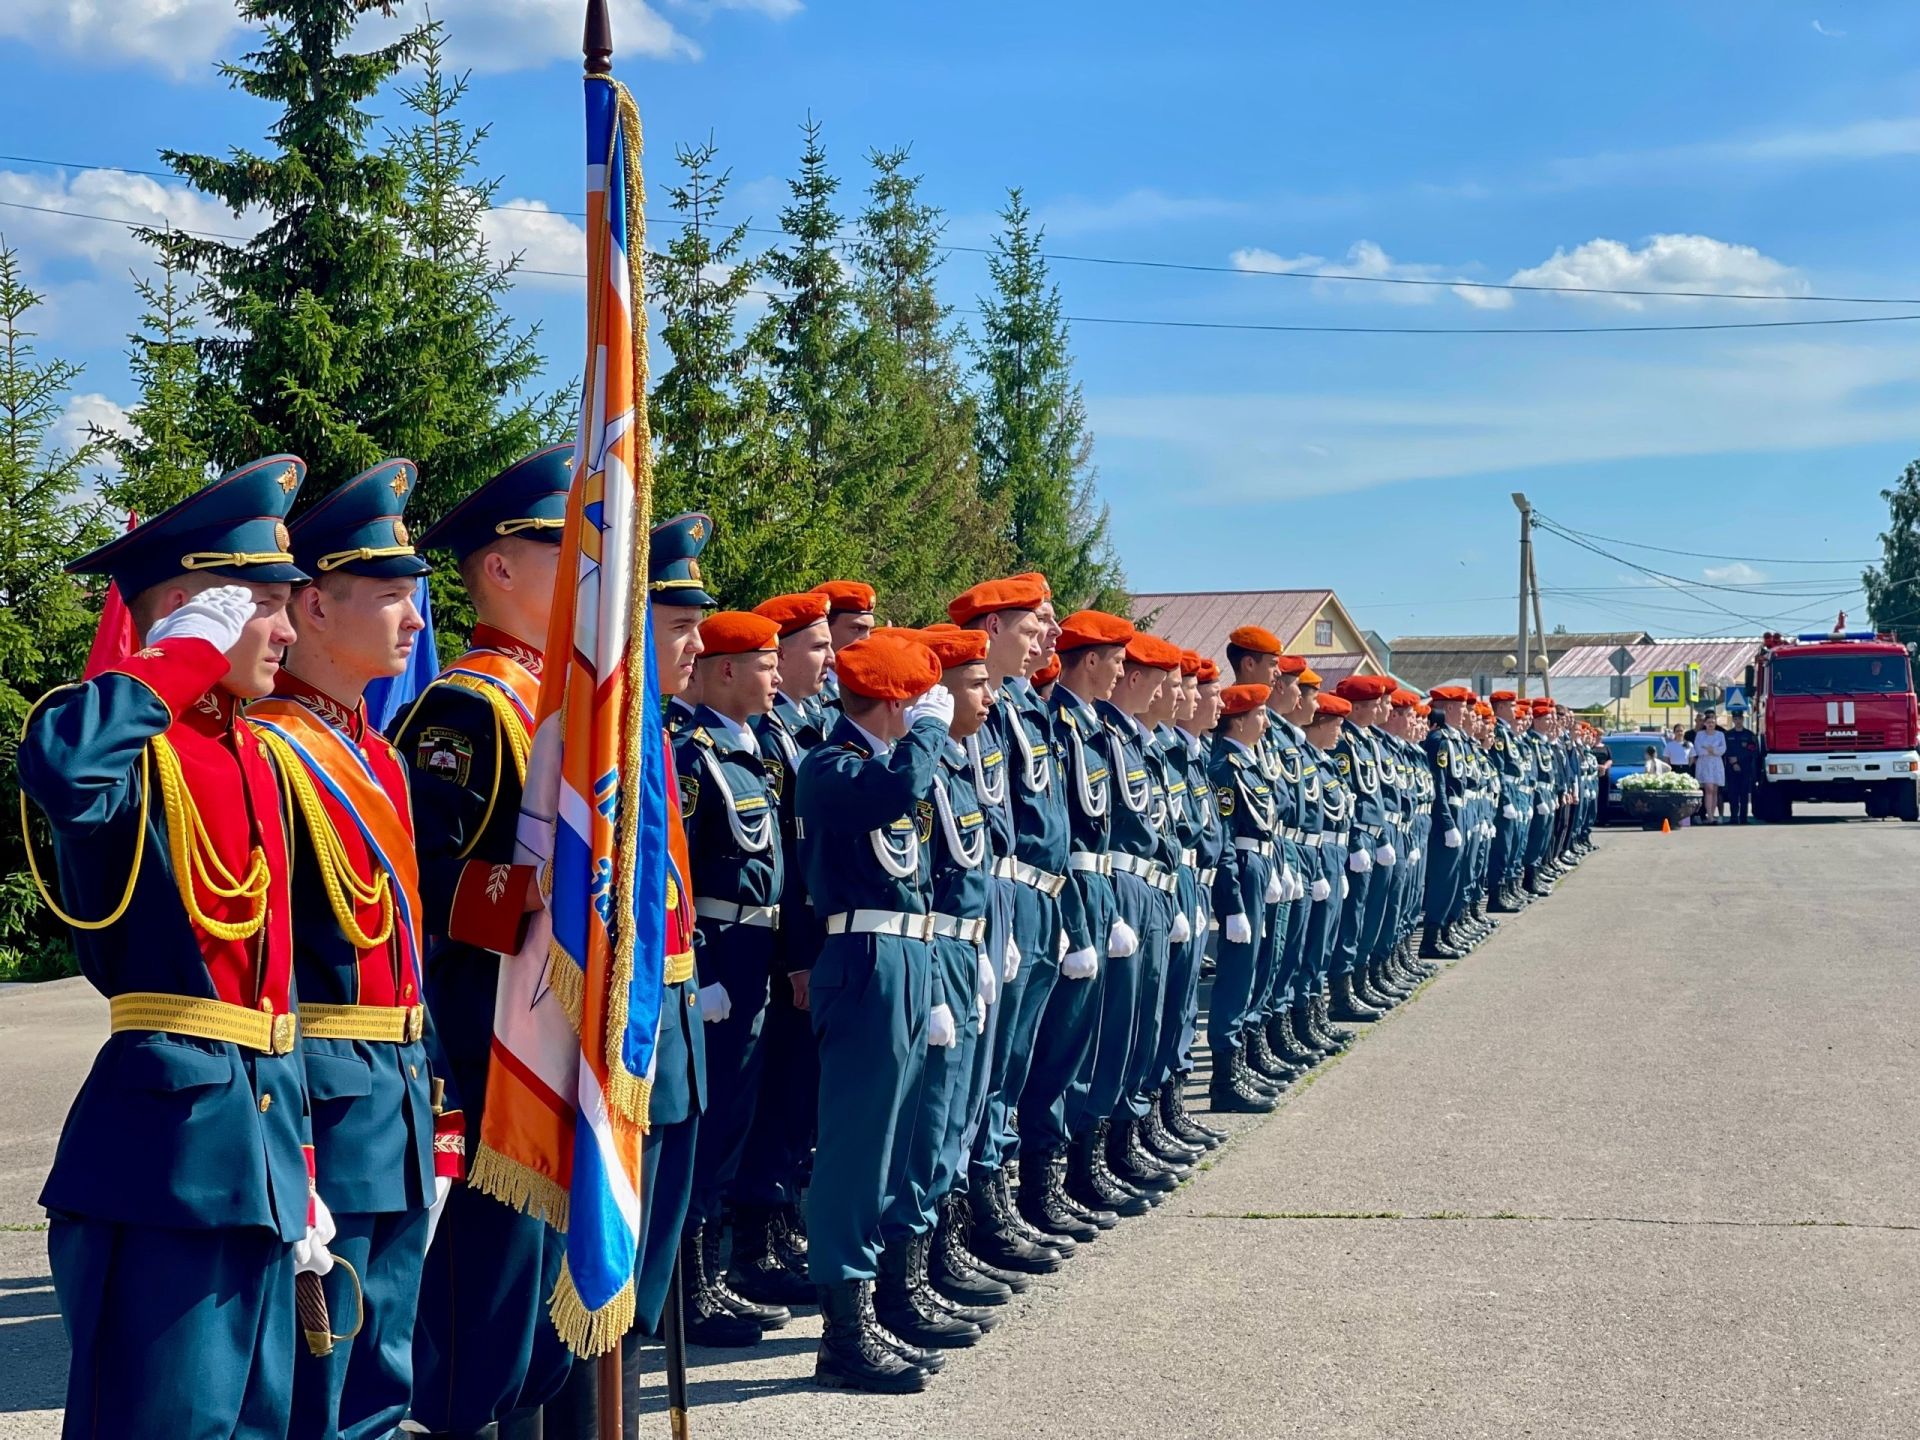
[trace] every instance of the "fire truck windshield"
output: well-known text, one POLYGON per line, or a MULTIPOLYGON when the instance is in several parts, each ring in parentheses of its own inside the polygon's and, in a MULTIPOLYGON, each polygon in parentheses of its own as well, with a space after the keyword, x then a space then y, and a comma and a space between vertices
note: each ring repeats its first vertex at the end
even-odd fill
POLYGON ((1903 694, 1910 689, 1907 657, 1897 655, 1825 655, 1778 656, 1772 661, 1771 692, 1776 696, 1812 696, 1834 694, 1903 694))

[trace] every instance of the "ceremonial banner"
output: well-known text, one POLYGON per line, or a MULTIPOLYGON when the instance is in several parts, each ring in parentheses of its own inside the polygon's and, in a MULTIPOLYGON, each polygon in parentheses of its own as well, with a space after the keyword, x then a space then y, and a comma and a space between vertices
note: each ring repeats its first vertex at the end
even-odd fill
POLYGON ((588 357, 577 447, 520 829, 521 859, 538 866, 548 907, 534 917, 527 943, 501 966, 484 1122, 471 1183, 567 1231, 567 1260, 549 1308, 559 1334, 581 1356, 608 1352, 632 1324, 641 1214, 641 1152, 662 1003, 669 894, 670 782, 648 613, 647 561, 652 479, 647 415, 639 117, 630 93, 607 75, 586 77, 588 161, 588 357))

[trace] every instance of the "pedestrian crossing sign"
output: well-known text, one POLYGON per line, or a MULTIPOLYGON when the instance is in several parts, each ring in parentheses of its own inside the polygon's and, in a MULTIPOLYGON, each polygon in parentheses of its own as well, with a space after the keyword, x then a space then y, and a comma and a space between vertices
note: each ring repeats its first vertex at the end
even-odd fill
POLYGON ((1687 692, 1686 673, 1680 670, 1653 672, 1649 675, 1649 704, 1656 707, 1677 707, 1685 705, 1687 692))
POLYGON ((1745 712, 1750 708, 1746 686, 1737 684, 1731 684, 1724 687, 1723 694, 1723 702, 1727 710, 1731 713, 1745 712))

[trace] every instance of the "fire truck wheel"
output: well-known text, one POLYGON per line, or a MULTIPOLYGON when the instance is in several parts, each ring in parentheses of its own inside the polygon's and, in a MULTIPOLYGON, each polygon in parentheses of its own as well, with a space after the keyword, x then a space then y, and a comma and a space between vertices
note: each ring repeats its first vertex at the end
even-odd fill
POLYGON ((1901 821, 1910 823, 1920 821, 1920 788, 1910 784, 1902 787, 1897 802, 1897 813, 1901 821))

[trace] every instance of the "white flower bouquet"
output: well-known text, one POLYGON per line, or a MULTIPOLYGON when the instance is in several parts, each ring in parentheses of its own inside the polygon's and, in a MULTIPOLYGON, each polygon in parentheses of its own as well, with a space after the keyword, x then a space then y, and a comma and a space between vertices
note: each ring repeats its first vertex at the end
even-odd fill
POLYGON ((1702 788, 1692 776, 1677 772, 1655 773, 1643 772, 1621 778, 1618 786, 1623 792, 1628 791, 1646 793, 1697 793, 1702 788))

